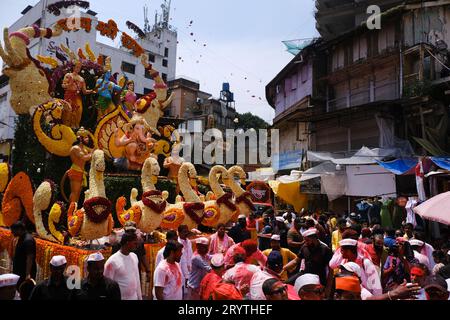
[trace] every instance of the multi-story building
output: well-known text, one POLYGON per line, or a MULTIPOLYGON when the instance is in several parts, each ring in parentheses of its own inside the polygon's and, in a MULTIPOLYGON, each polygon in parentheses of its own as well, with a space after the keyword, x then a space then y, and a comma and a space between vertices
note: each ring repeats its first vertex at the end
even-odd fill
MULTIPOLYGON (((55 57, 61 43, 74 51, 85 47, 86 42, 90 44, 92 50, 95 54, 111 57, 113 73, 125 74, 129 80, 135 80, 135 93, 144 95, 153 89, 153 81, 145 71, 139 59, 123 47, 115 47, 101 42, 100 34, 94 30, 98 22, 97 14, 91 10, 85 10, 78 7, 81 17, 89 17, 92 21, 92 32, 82 30, 75 32, 65 32, 60 37, 49 39, 32 39, 29 48, 32 56, 41 55, 55 57)), ((149 57, 149 61, 161 74, 163 79, 167 81, 175 78, 177 49, 177 31, 168 24, 169 19, 167 13, 170 8, 162 8, 166 13, 161 21, 155 21, 155 26, 148 28, 145 39, 137 39, 138 43, 144 48, 149 57)), ((36 24, 43 28, 50 27, 55 24, 58 20, 70 17, 74 14, 74 8, 67 10, 61 10, 60 16, 56 16, 45 9, 51 4, 58 0, 41 0, 34 6, 28 6, 22 12, 22 16, 8 28, 10 33, 24 27, 36 24)), ((7 77, 1 75, 0 80, 0 142, 11 142, 14 136, 14 120, 16 116, 9 104, 10 90, 7 77)), ((128 30, 122 30, 132 35, 134 31, 128 30)))
MULTIPOLYGON (((377 1, 387 6, 381 15, 381 29, 369 29, 364 23, 336 36, 321 31, 325 38, 306 48, 267 86, 267 99, 277 112, 273 124, 281 129, 291 126, 291 137, 287 142, 280 137, 281 143, 293 144, 302 141, 301 145, 292 146, 293 149, 329 152, 343 155, 352 154, 364 146, 371 148, 398 149, 408 156, 407 148, 417 155, 427 155, 441 156, 447 154, 450 149, 445 137, 448 131, 448 104, 449 62, 450 1, 408 1, 400 5, 395 1, 377 1), (305 69, 310 78, 298 82, 298 78, 305 69)), ((348 1, 348 20, 357 19, 362 9, 358 6, 351 11, 353 1, 348 1)), ((328 30, 340 32, 341 19, 330 19, 328 30)), ((318 17, 317 23, 323 27, 325 22, 318 17)), ((376 1, 358 1, 365 5, 376 1)), ((318 1, 322 5, 333 1, 318 1)))

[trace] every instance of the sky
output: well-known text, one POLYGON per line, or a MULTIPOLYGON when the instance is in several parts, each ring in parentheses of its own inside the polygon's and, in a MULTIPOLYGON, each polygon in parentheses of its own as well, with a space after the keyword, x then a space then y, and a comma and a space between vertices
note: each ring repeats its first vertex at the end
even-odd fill
MULTIPOLYGON (((178 39, 176 76, 189 76, 199 81, 201 90, 218 97, 223 83, 228 81, 235 96, 236 110, 241 113, 250 112, 272 124, 274 112, 265 99, 265 87, 293 57, 285 48, 281 41, 316 37, 319 33, 315 30, 314 11, 314 0, 229 0, 225 1, 211 0, 172 0, 170 23, 177 29, 178 39)), ((128 19, 143 29, 144 23, 143 6, 147 5, 149 9, 149 21, 153 23, 155 10, 159 11, 163 0, 90 0, 90 9, 98 13, 98 18, 103 21, 113 18, 118 24, 120 30, 128 30, 125 23, 128 19)), ((0 27, 9 26, 21 16, 20 12, 29 4, 35 5, 39 0, 0 0, 0 27)), ((3 32, 0 32, 0 40, 3 41, 3 32)))

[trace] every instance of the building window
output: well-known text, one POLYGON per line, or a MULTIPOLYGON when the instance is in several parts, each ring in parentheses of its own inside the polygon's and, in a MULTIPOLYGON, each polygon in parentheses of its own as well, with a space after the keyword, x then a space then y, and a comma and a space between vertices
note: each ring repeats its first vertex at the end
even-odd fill
POLYGON ((168 60, 167 59, 163 59, 162 62, 163 67, 168 67, 168 60))
POLYGON ((152 79, 151 75, 150 77, 150 73, 146 68, 145 73, 145 78, 150 79, 152 79))
POLYGON ((167 82, 167 74, 163 73, 162 74, 161 76, 164 82, 167 82))
POLYGON ((150 53, 148 53, 148 58, 149 62, 150 62, 154 63, 155 61, 155 55, 150 53))
POLYGON ((1 77, 0 80, 0 89, 8 85, 9 83, 9 78, 5 77, 1 77))
POLYGON ((169 56, 169 48, 166 47, 165 49, 164 56, 167 57, 169 56))
POLYGON ((154 90, 152 90, 148 88, 144 88, 144 95, 146 95, 152 92, 154 90))
POLYGON ((135 70, 136 66, 134 64, 128 63, 124 61, 122 63, 122 71, 132 74, 135 74, 135 70))

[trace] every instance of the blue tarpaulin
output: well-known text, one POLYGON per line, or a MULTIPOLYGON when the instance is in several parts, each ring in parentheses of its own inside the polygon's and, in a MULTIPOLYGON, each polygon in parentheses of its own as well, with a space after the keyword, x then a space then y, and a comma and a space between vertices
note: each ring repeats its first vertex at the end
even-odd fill
POLYGON ((418 160, 415 158, 404 158, 402 159, 398 159, 391 161, 387 162, 377 161, 378 164, 384 168, 397 175, 401 175, 405 174, 414 169, 414 168, 417 164, 418 160))
POLYGON ((299 169, 302 158, 302 150, 293 150, 295 151, 290 151, 272 156, 272 167, 274 171, 293 169, 299 169))
POLYGON ((439 167, 446 170, 450 170, 450 157, 431 157, 430 159, 432 160, 434 164, 435 164, 439 167))

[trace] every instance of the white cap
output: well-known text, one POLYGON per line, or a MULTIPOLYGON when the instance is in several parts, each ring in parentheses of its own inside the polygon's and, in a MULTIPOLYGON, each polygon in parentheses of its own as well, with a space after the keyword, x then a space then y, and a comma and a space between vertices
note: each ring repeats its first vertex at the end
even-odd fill
POLYGON ((271 240, 280 241, 280 235, 275 234, 271 236, 271 240))
POLYGON ((224 265, 224 258, 223 254, 214 254, 211 259, 211 265, 213 265, 215 267, 220 267, 224 265))
POLYGON ((101 254, 103 253, 97 252, 95 253, 94 253, 90 255, 89 256, 87 260, 89 262, 94 262, 103 261, 104 259, 103 255, 101 254))
POLYGON ((16 286, 17 283, 20 278, 21 277, 15 274, 2 274, 4 275, 0 275, 0 288, 5 287, 12 286, 16 286))
POLYGON ((319 285, 320 283, 320 279, 318 275, 308 273, 300 276, 296 279, 294 287, 296 292, 298 293, 301 288, 306 285, 319 285))
POLYGON ((358 241, 357 240, 348 238, 349 239, 344 239, 339 242, 339 245, 342 246, 357 246, 358 241))
POLYGON ((284 222, 286 220, 282 217, 280 216, 276 216, 278 217, 275 217, 276 221, 280 222, 284 222))
POLYGON ((342 267, 348 271, 351 272, 355 273, 360 279, 361 277, 361 269, 359 265, 354 262, 348 262, 346 263, 341 265, 341 267, 342 267))
POLYGON ((207 245, 209 244, 209 240, 205 237, 202 237, 195 239, 195 243, 198 244, 207 245))
POLYGON ((302 235, 304 237, 305 237, 317 234, 318 233, 316 228, 309 228, 309 229, 303 232, 302 235))
POLYGON ((238 217, 238 219, 246 219, 246 215, 244 214, 240 214, 238 217))
POLYGON ((413 239, 409 241, 410 245, 413 246, 423 246, 424 244, 424 242, 420 240, 416 239, 413 239))
POLYGON ((57 256, 53 256, 51 260, 50 259, 50 264, 55 267, 59 267, 65 264, 67 264, 67 260, 66 260, 65 256, 59 255, 57 256))

